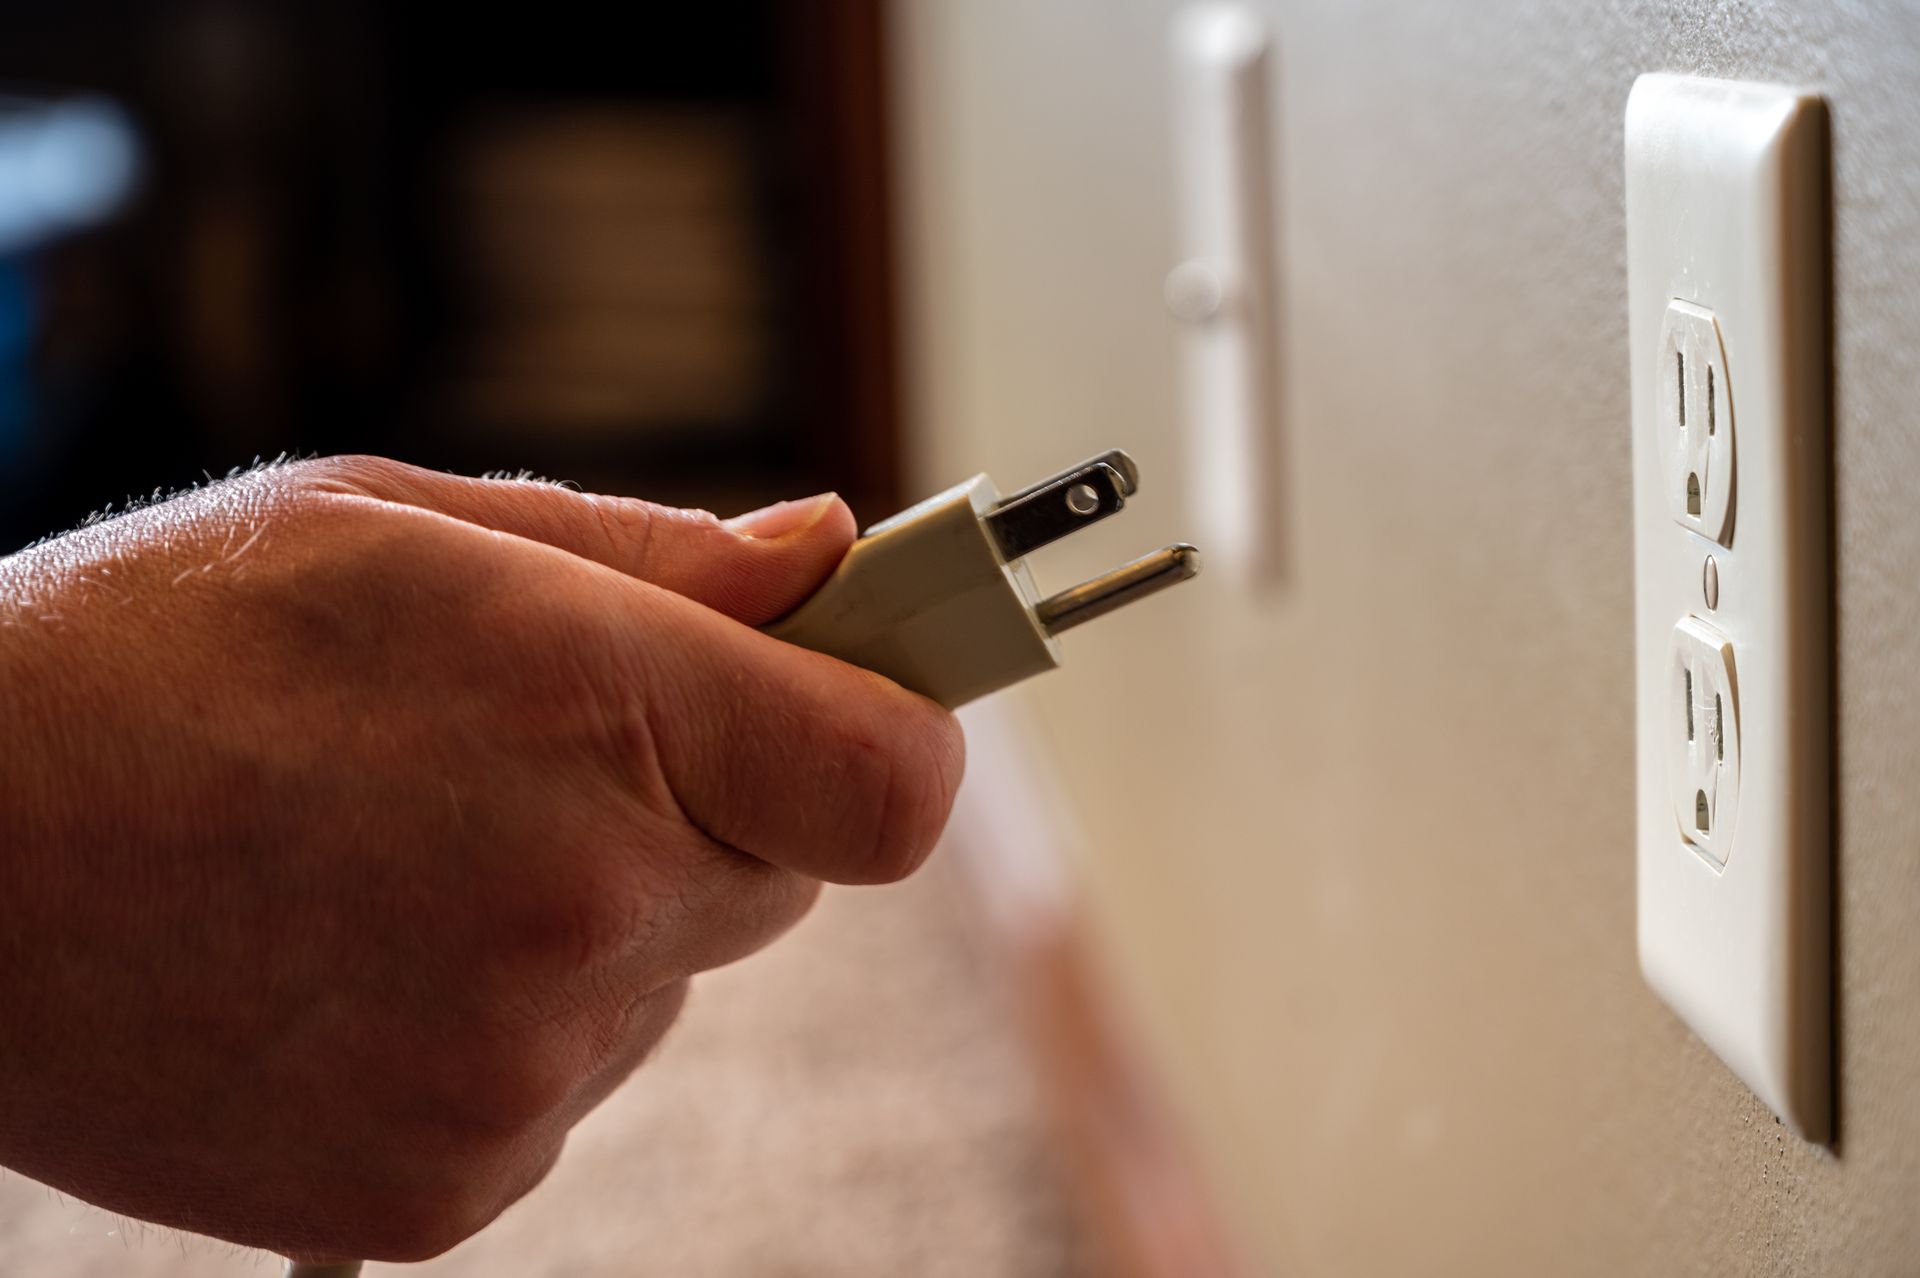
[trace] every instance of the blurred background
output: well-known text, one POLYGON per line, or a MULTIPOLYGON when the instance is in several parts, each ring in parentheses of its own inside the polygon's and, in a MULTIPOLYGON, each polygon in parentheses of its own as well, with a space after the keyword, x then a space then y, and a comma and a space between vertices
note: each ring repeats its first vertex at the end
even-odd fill
POLYGON ((14 0, 0 17, 0 139, 18 174, 14 199, 39 203, 0 249, 0 536, 11 547, 106 505, 286 452, 376 451, 466 472, 519 467, 601 488, 741 508, 766 497, 835 487, 874 510, 899 492, 878 2, 783 4, 757 0, 661 7, 633 26, 605 6, 562 0, 539 11, 474 9, 453 22, 436 7, 375 4, 14 0), (87 205, 60 184, 99 184, 87 205), (70 125, 90 108, 93 131, 70 125))
MULTIPOLYGON (((783 944, 705 980, 657 1060, 582 1126, 547 1185, 428 1271, 455 1274, 1212 1278, 1225 1274, 1920 1274, 1920 526, 1913 500, 1920 390, 1920 8, 1776 0, 1241 0, 1272 42, 1252 152, 1271 180, 1252 234, 1268 291, 1258 428, 1277 465, 1221 453, 1183 355, 1206 290, 1162 288, 1183 253, 1192 157, 1211 146, 1181 111, 1171 30, 1188 0, 728 0, 612 9, 564 0, 500 12, 349 0, 6 0, 0 20, 0 537, 11 548, 100 509, 290 451, 368 450, 468 472, 505 468, 734 513, 771 498, 838 488, 865 521, 982 469, 1010 489, 1115 445, 1133 451, 1145 479, 1125 516, 1035 557, 1050 590, 1179 538, 1210 556, 1198 582, 1068 636, 1066 670, 968 708, 969 777, 943 854, 899 889, 836 892, 783 944), (1632 499, 1621 117, 1635 76, 1661 70, 1815 86, 1833 114, 1834 1142, 1800 1142, 1645 985, 1635 954, 1632 499)), ((272 1261, 138 1228, 0 1176, 0 1275, 270 1273, 272 1261)))
MULTIPOLYGON (((886 13, 881 0, 733 0, 632 10, 575 0, 459 11, 358 0, 18 0, 0 9, 0 554, 89 517, 282 455, 366 451, 466 473, 513 470, 730 514, 783 498, 836 489, 869 521, 904 505, 886 13)), ((453 1274, 629 1274, 730 1275, 1069 1275, 1108 1272, 1068 1177, 1059 1115, 1020 1029, 1019 981, 958 870, 945 866, 895 894, 837 893, 782 947, 707 981, 644 1084, 620 1093, 575 1134, 564 1173, 479 1239, 426 1269, 453 1274)), ((274 1260, 113 1218, 0 1172, 0 1275, 267 1273, 274 1260)))

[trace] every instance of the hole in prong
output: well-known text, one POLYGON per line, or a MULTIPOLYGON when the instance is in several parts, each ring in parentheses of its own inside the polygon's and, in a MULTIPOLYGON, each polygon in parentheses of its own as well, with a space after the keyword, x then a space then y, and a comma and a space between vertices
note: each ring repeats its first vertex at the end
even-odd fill
POLYGON ((1695 819, 1697 831, 1703 834, 1709 832, 1710 820, 1707 798, 1703 791, 1696 790, 1695 819))
POLYGON ((1099 508, 1099 494, 1088 484, 1075 484, 1067 489, 1064 500, 1070 512, 1077 516, 1086 516, 1099 508))
POLYGON ((1690 516, 1697 517, 1701 515, 1701 499, 1700 482, 1697 473, 1689 473, 1687 481, 1687 512, 1690 516))
POLYGON ((1684 351, 1676 351, 1676 400, 1679 426, 1684 429, 1686 422, 1685 367, 1684 351))

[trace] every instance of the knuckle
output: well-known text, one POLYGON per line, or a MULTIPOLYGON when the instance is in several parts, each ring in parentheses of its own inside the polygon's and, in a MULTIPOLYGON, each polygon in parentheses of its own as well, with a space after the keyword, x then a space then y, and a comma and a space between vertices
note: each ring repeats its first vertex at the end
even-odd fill
POLYGON ((429 1178, 413 1192, 394 1196, 376 1205, 372 1221, 353 1241, 352 1254, 373 1260, 396 1263, 416 1263, 440 1256, 482 1229, 508 1204, 488 1182, 493 1179, 468 1166, 429 1178))
POLYGON ((434 1258, 450 1250, 467 1236, 459 1230, 445 1204, 437 1200, 396 1200, 384 1205, 378 1223, 358 1233, 343 1250, 370 1260, 392 1263, 416 1263, 434 1258))
POLYGON ((567 1035, 523 1034, 505 1042, 496 1040, 478 1050, 463 1051, 440 1069, 440 1092, 454 1125, 480 1134, 512 1137, 538 1124, 567 1101, 578 1082, 565 1042, 567 1035))
POLYGON ((536 1126, 568 1102, 606 1050, 626 1003, 625 960, 657 930, 657 905, 612 866, 609 854, 554 858, 564 868, 535 885, 514 884, 501 898, 514 902, 488 909, 473 951, 484 956, 467 974, 468 1018, 459 1040, 435 1063, 434 1084, 445 1108, 458 1126, 476 1133, 519 1133, 536 1126))
POLYGON ((556 859, 561 868, 536 885, 524 889, 499 922, 496 950, 516 971, 542 978, 566 979, 597 970, 632 948, 646 927, 645 901, 600 854, 588 852, 556 859))
POLYGON ((363 454, 345 454, 306 459, 286 464, 270 472, 292 486, 323 492, 343 492, 361 496, 373 496, 388 484, 400 477, 404 470, 403 465, 386 458, 363 454))
POLYGON ((500 1062, 477 1072, 470 1093, 486 1126, 518 1131, 539 1122, 566 1102, 577 1083, 565 1053, 537 1049, 505 1056, 500 1062))
POLYGON ((587 493, 583 498, 586 511, 607 561, 642 579, 650 579, 656 569, 657 550, 655 536, 661 509, 646 502, 587 493))
POLYGON ((405 490, 404 465, 375 457, 349 456, 310 459, 276 465, 227 480, 207 492, 208 509, 228 521, 292 530, 311 544, 326 546, 344 562, 348 560, 369 567, 390 562, 402 567, 412 561, 402 537, 421 535, 417 524, 403 528, 387 519, 369 518, 368 502, 385 501, 405 490))

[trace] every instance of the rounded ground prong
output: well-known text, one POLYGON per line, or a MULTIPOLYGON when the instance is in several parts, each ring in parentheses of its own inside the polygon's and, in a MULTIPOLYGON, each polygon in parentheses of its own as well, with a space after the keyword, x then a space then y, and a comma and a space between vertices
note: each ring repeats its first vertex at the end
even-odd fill
POLYGON ((1051 635, 1059 634, 1196 575, 1200 564, 1199 553, 1194 546, 1179 542, 1046 599, 1035 609, 1039 622, 1051 635))

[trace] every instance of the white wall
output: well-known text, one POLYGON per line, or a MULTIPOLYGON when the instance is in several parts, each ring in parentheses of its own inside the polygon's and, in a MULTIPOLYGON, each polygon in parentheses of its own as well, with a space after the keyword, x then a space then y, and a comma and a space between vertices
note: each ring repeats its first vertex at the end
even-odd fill
MULTIPOLYGON (((1019 693, 1043 725, 1095 847, 1083 874, 1115 970, 1190 1118, 1233 1219, 1262 1273, 1910 1273, 1920 1269, 1920 658, 1920 488, 1913 404, 1920 380, 1920 16, 1911 7, 1565 1, 1265 0, 1282 40, 1277 123, 1289 580, 1272 600, 1240 598, 1217 577, 1068 637, 1070 668, 1019 693), (1835 134, 1837 409, 1839 1144, 1830 1152, 1797 1142, 1644 987, 1634 949, 1631 535, 1620 119, 1633 76, 1658 69, 1814 83, 1831 96, 1835 134)), ((1171 0, 896 0, 915 465, 928 485, 987 467, 1010 485, 1112 444, 1135 451, 1147 483, 1124 517, 1048 553, 1039 570, 1055 586, 1183 534, 1173 330, 1158 298, 1171 240, 1164 31, 1171 0)))

